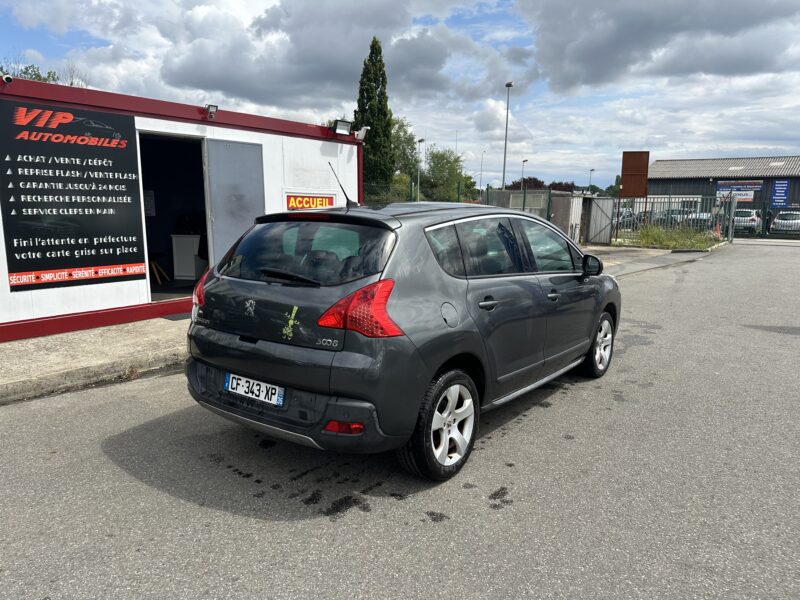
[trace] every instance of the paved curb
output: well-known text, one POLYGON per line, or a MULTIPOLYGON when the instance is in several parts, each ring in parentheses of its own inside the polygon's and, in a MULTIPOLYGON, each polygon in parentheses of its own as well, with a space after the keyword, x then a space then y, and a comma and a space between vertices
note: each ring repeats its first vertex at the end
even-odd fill
POLYGON ((705 249, 675 249, 671 250, 671 253, 709 253, 715 250, 720 248, 728 243, 727 241, 723 241, 705 249))
POLYGON ((613 275, 617 279, 619 279, 635 275, 654 270, 659 270, 668 269, 680 265, 695 262, 703 259, 706 256, 698 256, 695 254, 707 254, 707 251, 692 252, 692 255, 668 264, 660 265, 650 266, 635 270, 613 275))
POLYGON ((655 246, 622 245, 612 245, 608 247, 611 249, 640 249, 661 250, 672 253, 695 253, 693 252, 705 253, 710 252, 727 244, 727 241, 723 241, 705 249, 672 249, 655 246))
POLYGON ((175 347, 157 352, 144 357, 126 358, 45 375, 34 380, 28 379, 14 381, 0 385, 0 406, 23 401, 104 384, 135 379, 150 373, 181 368, 187 355, 185 343, 175 347))

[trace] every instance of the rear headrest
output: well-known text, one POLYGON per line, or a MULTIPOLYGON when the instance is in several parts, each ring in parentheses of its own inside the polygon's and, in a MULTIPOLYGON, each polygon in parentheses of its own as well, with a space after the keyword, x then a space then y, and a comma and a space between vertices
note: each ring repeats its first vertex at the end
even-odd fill
POLYGON ((475 236, 470 241, 470 253, 473 258, 480 258, 486 256, 488 253, 488 245, 484 237, 475 236))

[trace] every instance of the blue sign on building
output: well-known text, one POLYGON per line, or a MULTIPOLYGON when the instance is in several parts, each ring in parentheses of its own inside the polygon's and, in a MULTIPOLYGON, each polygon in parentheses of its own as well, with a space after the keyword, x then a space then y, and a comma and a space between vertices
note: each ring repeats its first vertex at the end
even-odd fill
POLYGON ((774 180, 772 185, 771 208, 778 209, 788 208, 789 180, 774 180))

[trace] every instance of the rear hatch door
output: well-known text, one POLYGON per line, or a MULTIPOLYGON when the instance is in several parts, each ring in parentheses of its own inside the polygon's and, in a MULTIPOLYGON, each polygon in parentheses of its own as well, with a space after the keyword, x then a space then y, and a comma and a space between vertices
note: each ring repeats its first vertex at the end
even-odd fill
POLYGON ((394 246, 395 234, 382 222, 347 217, 342 215, 325 218, 328 213, 311 213, 307 215, 276 216, 269 222, 258 223, 243 236, 223 258, 205 289, 205 304, 202 310, 203 323, 208 327, 252 339, 332 351, 342 350, 345 338, 343 330, 316 326, 320 316, 336 302, 354 291, 378 279, 394 246))

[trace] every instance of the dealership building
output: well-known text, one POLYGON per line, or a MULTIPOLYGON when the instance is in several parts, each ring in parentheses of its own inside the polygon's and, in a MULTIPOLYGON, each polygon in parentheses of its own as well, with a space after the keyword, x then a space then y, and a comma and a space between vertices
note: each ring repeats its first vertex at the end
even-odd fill
POLYGON ((335 177, 351 200, 362 201, 362 144, 347 128, 332 128, 222 110, 213 105, 195 106, 18 79, 8 84, 0 83, 0 288, 0 341, 189 312, 192 288, 208 264, 216 262, 260 214, 346 205, 346 198, 335 177))
POLYGON ((659 160, 650 164, 648 172, 648 196, 669 197, 717 197, 732 193, 736 195, 738 204, 748 203, 755 208, 774 211, 783 208, 800 208, 800 156, 775 156, 771 157, 659 160))

